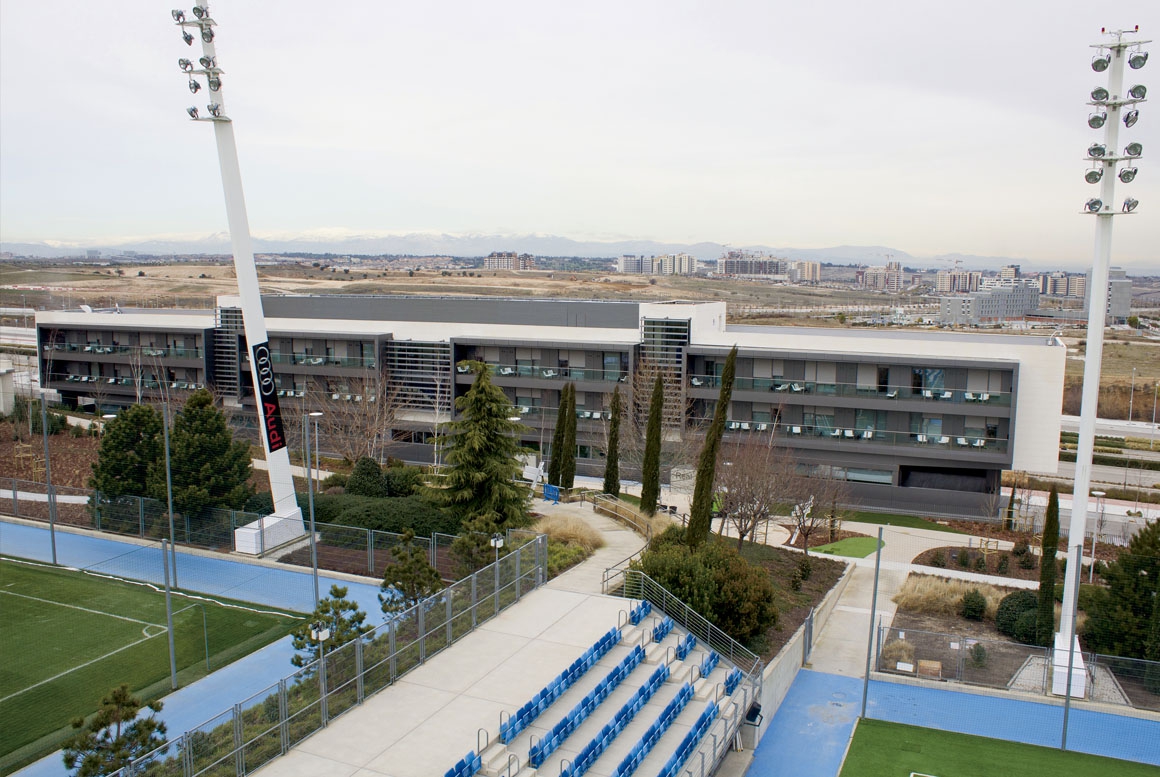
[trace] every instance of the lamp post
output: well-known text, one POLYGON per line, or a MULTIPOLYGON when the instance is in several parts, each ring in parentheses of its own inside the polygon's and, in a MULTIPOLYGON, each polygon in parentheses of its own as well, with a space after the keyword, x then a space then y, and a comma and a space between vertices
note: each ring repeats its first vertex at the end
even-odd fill
POLYGON ((55 524, 57 516, 57 508, 54 488, 52 483, 51 470, 51 459, 49 441, 47 405, 47 392, 41 388, 40 401, 43 440, 45 459, 46 494, 49 511, 50 537, 52 564, 57 565, 57 552, 55 538, 55 524))
POLYGON ((500 607, 500 582, 499 553, 500 549, 504 547, 504 536, 500 533, 496 533, 491 536, 490 543, 495 550, 494 577, 495 575, 494 595, 495 611, 497 615, 500 607))
POLYGON ((315 442, 317 446, 317 419, 323 415, 319 410, 303 415, 305 459, 308 493, 309 534, 314 603, 320 601, 319 581, 317 557, 317 539, 315 527, 315 517, 313 493, 313 481, 310 444, 310 433, 311 419, 313 419, 315 427, 315 442))
MULTIPOLYGON (((1094 108, 1088 119, 1089 128, 1103 130, 1103 140, 1088 147, 1086 160, 1091 166, 1084 175, 1086 182, 1100 185, 1099 196, 1088 199, 1083 208, 1084 213, 1096 217, 1092 272, 1088 288, 1087 353, 1085 361, 1068 554, 1069 569, 1078 569, 1082 561, 1082 545, 1086 528, 1107 303, 1113 216, 1131 214, 1139 204, 1133 197, 1126 198, 1118 211, 1112 209, 1117 177, 1126 184, 1136 176, 1135 162, 1142 154, 1142 144, 1130 141, 1120 153, 1119 140, 1120 122, 1130 129, 1138 119, 1137 104, 1143 102, 1146 91, 1140 84, 1123 89, 1124 64, 1136 71, 1145 65, 1148 56, 1140 47, 1150 41, 1125 39, 1138 33, 1138 29, 1129 31, 1100 31, 1107 36, 1106 41, 1092 46, 1098 51, 1091 64, 1094 73, 1107 73, 1107 87, 1093 88, 1089 104, 1094 108), (1125 164, 1117 175, 1119 163, 1125 164)), ((1078 578, 1069 574, 1065 581, 1060 634, 1069 651, 1075 643, 1075 617, 1078 599, 1078 578)))
POLYGON ((1157 397, 1160 396, 1160 381, 1157 381, 1154 387, 1154 404, 1152 418, 1152 427, 1150 433, 1150 442, 1149 449, 1153 451, 1155 436, 1157 412, 1157 397))
POLYGON ((1092 560, 1089 570, 1089 583, 1092 583, 1094 579, 1094 570, 1096 563, 1096 546, 1098 538, 1098 534, 1102 529, 1105 523, 1104 504, 1104 499, 1106 492, 1096 490, 1089 493, 1097 499, 1097 518, 1095 527, 1093 531, 1092 550, 1092 560))
POLYGON ((322 725, 326 725, 328 719, 326 670, 325 655, 325 643, 331 636, 331 629, 324 622, 314 622, 310 628, 311 637, 319 644, 319 679, 320 701, 320 714, 322 725))
POLYGON ((1137 369, 1134 365, 1131 374, 1130 395, 1128 419, 1130 423, 1133 419, 1134 382, 1134 380, 1137 369))
POLYGON ((167 491, 167 505, 170 541, 169 551, 171 555, 173 570, 173 586, 178 588, 177 577, 177 570, 175 548, 174 512, 169 427, 169 408, 167 400, 162 406, 163 424, 163 440, 165 451, 166 479, 167 491))

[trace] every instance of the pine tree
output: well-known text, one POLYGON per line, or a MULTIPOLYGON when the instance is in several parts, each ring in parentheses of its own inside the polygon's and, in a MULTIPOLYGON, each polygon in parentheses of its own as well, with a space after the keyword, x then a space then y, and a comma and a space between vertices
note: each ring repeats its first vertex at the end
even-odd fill
POLYGON ((155 465, 159 457, 163 458, 161 416, 155 408, 147 405, 134 405, 123 410, 106 424, 100 442, 97 462, 92 465, 93 473, 89 480, 89 487, 100 492, 102 497, 111 498, 124 495, 143 496, 148 495, 148 474, 150 467, 155 465))
POLYGON ((694 548, 710 535, 717 459, 730 405, 735 373, 737 349, 735 345, 729 353, 722 372, 719 396, 715 409, 713 420, 708 430, 699 456, 686 540, 694 548))
POLYGON ((429 564, 427 551, 414 544, 415 533, 409 528, 404 531, 399 543, 390 550, 395 562, 385 569, 379 600, 384 613, 395 613, 405 611, 443 588, 443 582, 437 570, 429 564))
MULTIPOLYGON (((170 452, 174 505, 175 509, 185 515, 196 515, 208 508, 217 507, 240 510, 253 492, 248 483, 252 470, 250 446, 244 442, 234 440, 224 415, 214 406, 212 396, 206 389, 191 393, 182 409, 177 413, 170 430, 170 452)), ((148 475, 150 496, 163 502, 167 499, 164 448, 148 475)))
POLYGON ((606 453, 606 463, 603 487, 603 492, 618 498, 620 491, 619 460, 619 441, 620 417, 622 412, 620 391, 618 385, 614 390, 610 407, 610 421, 608 437, 608 447, 606 453))
POLYGON ((166 725, 154 716, 164 705, 158 700, 143 705, 141 699, 132 695, 127 684, 122 684, 109 692, 102 700, 95 716, 87 724, 84 718, 75 718, 71 726, 79 731, 63 744, 63 764, 69 769, 76 769, 75 777, 97 777, 111 774, 126 766, 135 759, 150 753, 165 742, 166 725), (151 711, 146 717, 137 718, 143 708, 151 711))
POLYGON ((460 521, 461 533, 453 545, 453 551, 469 570, 477 567, 489 545, 489 534, 528 524, 529 490, 516 480, 521 475, 519 433, 526 428, 518 421, 509 420, 515 410, 502 390, 492 383, 485 364, 467 362, 478 373, 475 382, 465 395, 456 400, 459 418, 447 424, 446 466, 441 487, 429 489, 428 495, 460 521))
POLYGON ((560 390, 560 396, 551 445, 551 455, 548 471, 548 483, 558 486, 561 484, 561 475, 563 459, 564 441, 566 433, 566 420, 568 413, 568 383, 560 390))
POLYGON ((359 610, 356 602, 347 599, 348 588, 332 584, 328 596, 319 601, 309 619, 292 631, 292 646, 298 653, 290 660, 295 667, 305 667, 319 658, 319 643, 311 634, 312 627, 321 626, 330 632, 323 645, 328 654, 371 630, 371 626, 365 624, 366 613, 359 610))
POLYGON ((1036 644, 1045 646, 1051 644, 1055 628, 1054 610, 1055 600, 1054 596, 1057 565, 1056 556, 1059 538, 1059 509, 1057 488, 1053 486, 1049 496, 1045 519, 1041 548, 1040 576, 1036 625, 1036 644))
POLYGON ((662 377, 658 374, 655 380, 650 403, 646 432, 645 452, 642 467, 642 487, 640 507, 646 515, 654 515, 658 503, 660 487, 660 458, 662 438, 662 424, 664 405, 664 389, 662 377))
POLYGON ((347 481, 345 493, 354 495, 374 497, 388 497, 388 488, 380 465, 372 458, 364 456, 357 460, 347 481))
POLYGON ((574 482, 576 463, 576 436, 577 424, 576 401, 576 391, 574 382, 567 385, 568 399, 568 411, 564 420, 565 427, 560 469, 560 487, 567 489, 572 489, 574 482))

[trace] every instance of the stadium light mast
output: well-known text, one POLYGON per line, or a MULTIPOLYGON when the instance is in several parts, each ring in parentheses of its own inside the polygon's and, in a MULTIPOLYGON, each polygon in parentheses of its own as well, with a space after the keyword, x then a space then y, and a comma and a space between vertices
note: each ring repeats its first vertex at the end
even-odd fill
POLYGON ((178 59, 178 67, 187 76, 189 90, 195 95, 206 87, 210 101, 205 107, 208 116, 201 116, 198 107, 188 107, 187 112, 194 122, 210 122, 214 129, 243 318, 244 332, 249 350, 251 371, 274 508, 274 517, 298 523, 287 525, 277 533, 281 536, 303 534, 302 517, 295 495, 286 438, 274 381, 273 368, 253 252, 232 123, 226 112, 222 89, 222 69, 218 67, 215 45, 215 23, 205 2, 192 7, 193 18, 189 19, 182 10, 171 10, 171 16, 181 31, 184 42, 190 46, 200 37, 202 54, 196 63, 186 58, 178 59))
MULTIPOLYGON (((1139 202, 1128 196, 1117 210, 1113 208, 1117 178, 1126 185, 1135 178, 1137 161, 1142 154, 1142 144, 1132 141, 1119 150, 1120 123, 1130 130, 1139 118, 1137 105, 1145 101, 1146 88, 1139 83, 1124 89, 1124 64, 1135 72, 1146 64, 1149 54, 1140 47, 1152 41, 1128 39, 1138 33, 1138 25, 1133 31, 1101 29, 1105 42, 1092 45, 1097 50, 1090 67, 1097 73, 1107 73, 1107 86, 1093 88, 1089 104, 1094 108, 1087 121, 1090 128, 1103 130, 1103 142, 1090 145, 1086 161, 1092 165, 1083 177, 1089 184, 1100 184, 1099 196, 1090 198, 1085 204, 1083 213, 1096 216, 1095 242, 1091 281, 1088 286, 1087 340, 1071 519, 1069 526, 1068 570, 1076 570, 1082 562, 1082 549, 1086 531, 1104 332, 1106 320, 1113 217, 1134 212, 1139 202)), ((1075 618, 1078 599, 1078 575, 1066 575, 1060 628, 1055 645, 1056 652, 1076 649, 1075 618)), ((1070 663, 1065 658, 1055 664, 1070 663)))

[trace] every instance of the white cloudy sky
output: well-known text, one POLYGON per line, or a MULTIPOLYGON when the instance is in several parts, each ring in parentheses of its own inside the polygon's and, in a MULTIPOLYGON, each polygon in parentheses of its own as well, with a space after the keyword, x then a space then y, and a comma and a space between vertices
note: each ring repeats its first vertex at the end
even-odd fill
MULTIPOLYGON (((1011 256, 1077 266, 1090 260, 1094 225, 1078 211, 1096 189, 1082 182, 1084 149, 1099 135, 1086 127, 1087 92, 1104 81, 1088 65, 1100 27, 1141 27, 1141 37, 1160 38, 1160 4, 1154 0, 907 0, 800 2, 412 2, 353 0, 309 3, 244 1, 212 4, 226 103, 234 119, 252 229, 265 237, 318 232, 549 233, 584 239, 642 238, 805 247, 881 243, 919 255, 952 252, 1011 256)), ((175 63, 188 49, 161 3, 0 0, 0 239, 91 241, 166 235, 199 236, 226 229, 212 130, 184 116, 193 100, 175 63)), ((1136 183, 1116 188, 1141 200, 1138 215, 1116 220, 1114 262, 1142 271, 1160 269, 1160 101, 1153 98, 1125 138, 1141 140, 1147 149, 1136 183)), ((1160 96, 1160 50, 1146 68, 1128 74, 1160 96)))

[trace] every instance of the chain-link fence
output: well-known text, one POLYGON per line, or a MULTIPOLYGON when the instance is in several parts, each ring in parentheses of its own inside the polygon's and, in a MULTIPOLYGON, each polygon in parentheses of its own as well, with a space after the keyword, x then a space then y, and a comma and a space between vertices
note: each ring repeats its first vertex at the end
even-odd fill
POLYGON ((537 536, 488 566, 437 593, 362 636, 329 651, 322 643, 321 657, 246 700, 202 723, 116 773, 121 777, 148 775, 191 777, 208 773, 220 777, 251 773, 407 673, 499 613, 545 582, 547 575, 547 536, 537 536))

